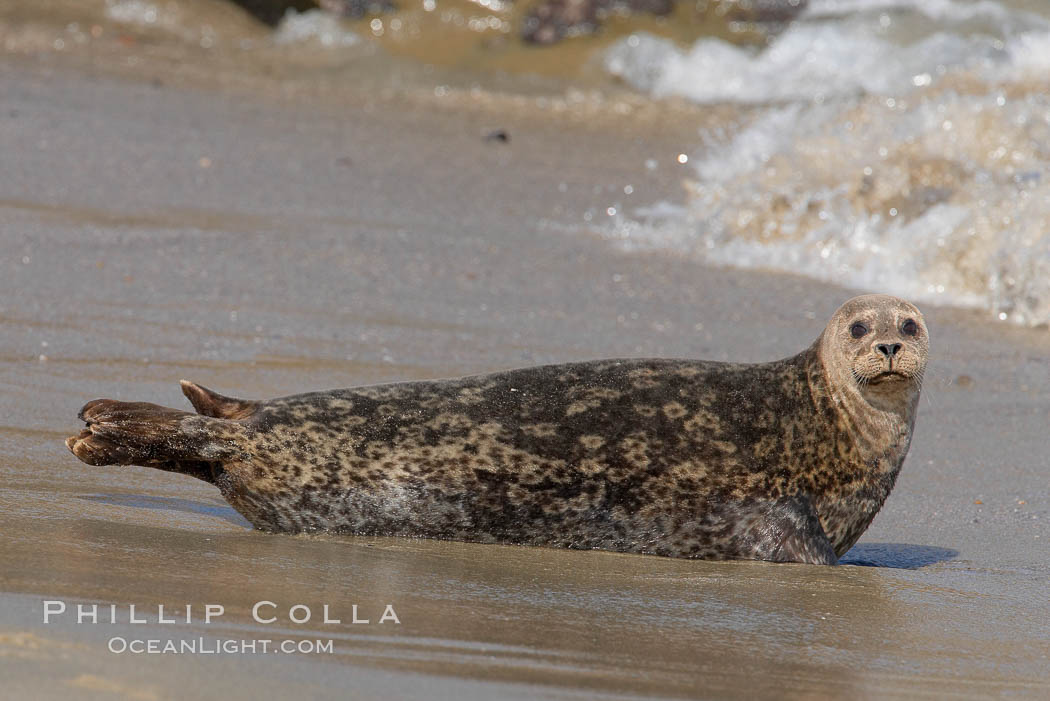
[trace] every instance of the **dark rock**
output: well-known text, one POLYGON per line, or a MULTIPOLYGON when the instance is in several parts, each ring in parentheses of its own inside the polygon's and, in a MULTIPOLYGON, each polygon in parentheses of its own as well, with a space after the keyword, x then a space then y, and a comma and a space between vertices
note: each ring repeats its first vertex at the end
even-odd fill
POLYGON ((636 13, 641 12, 659 15, 669 14, 673 8, 673 0, 544 0, 527 14, 523 22, 522 37, 526 42, 541 45, 552 44, 564 38, 592 33, 598 28, 601 19, 610 12, 636 13))
MULTIPOLYGON (((526 42, 541 45, 553 44, 565 38, 593 33, 600 27, 601 21, 608 13, 669 15, 673 10, 675 0, 542 0, 525 16, 521 35, 526 42)), ((701 14, 711 13, 727 22, 766 24, 780 24, 792 21, 806 6, 809 0, 698 0, 695 10, 701 14)))
POLYGON ((363 16, 395 11, 399 8, 392 0, 317 0, 317 5, 323 10, 341 17, 352 18, 358 18, 363 16))
POLYGON ((808 4, 808 0, 734 0, 727 2, 723 0, 723 4, 729 6, 726 14, 727 20, 760 23, 778 23, 789 22, 795 19, 808 4))
POLYGON ((318 3, 313 0, 231 0, 237 5, 262 22, 272 27, 277 26, 289 8, 301 12, 317 8, 318 3))
POLYGON ((319 8, 335 15, 343 17, 353 18, 397 10, 396 4, 391 0, 232 0, 233 3, 241 7, 257 19, 272 27, 277 26, 289 9, 301 12, 319 8))

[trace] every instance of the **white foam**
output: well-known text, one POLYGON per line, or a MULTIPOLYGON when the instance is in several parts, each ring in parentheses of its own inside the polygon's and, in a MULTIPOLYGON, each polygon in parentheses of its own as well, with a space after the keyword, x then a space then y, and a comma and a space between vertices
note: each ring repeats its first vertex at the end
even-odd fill
POLYGON ((995 41, 987 38, 968 38, 939 32, 906 47, 881 38, 862 25, 796 24, 763 51, 737 47, 719 39, 703 39, 686 51, 678 50, 671 42, 645 34, 635 35, 614 45, 605 56, 605 68, 634 87, 658 97, 677 95, 702 103, 732 102, 754 104, 807 100, 819 100, 865 93, 895 93, 932 82, 932 76, 947 66, 971 66, 979 62, 1001 61, 995 41))
POLYGON ((351 46, 359 42, 360 38, 357 34, 342 27, 337 17, 317 9, 312 9, 301 13, 289 7, 274 33, 273 37, 276 44, 291 44, 314 41, 325 47, 342 47, 351 46))
MULTIPOLYGON (((1034 73, 1050 70, 1050 32, 1044 31, 1033 31, 1020 34, 1012 39, 1006 49, 1009 59, 1007 66, 1016 74, 1034 73)), ((1002 79, 1008 79, 1004 75, 1002 79)))
POLYGON ((105 11, 107 18, 117 22, 146 26, 158 24, 164 20, 165 16, 160 7, 155 3, 144 0, 107 0, 105 11))
POLYGON ((887 107, 884 99, 870 96, 835 105, 793 106, 769 111, 725 145, 699 161, 686 215, 658 207, 634 213, 638 221, 618 220, 607 234, 624 246, 675 250, 715 263, 795 272, 854 288, 890 292, 918 300, 986 308, 1024 325, 1050 323, 1050 100, 1039 93, 1011 101, 1000 95, 973 96, 948 93, 887 107))
POLYGON ((158 29, 170 32, 188 41, 195 41, 203 37, 204 32, 197 31, 183 24, 179 6, 169 3, 159 3, 146 0, 107 0, 104 13, 107 18, 115 22, 146 29, 158 29))
POLYGON ((799 22, 764 51, 754 52, 706 39, 685 52, 661 40, 639 36, 616 47, 606 60, 610 70, 657 95, 678 94, 700 102, 732 102, 756 104, 750 124, 729 137, 703 134, 685 214, 657 207, 634 213, 634 220, 617 217, 607 234, 622 246, 669 249, 719 264, 797 272, 850 287, 895 293, 913 299, 989 309, 998 317, 1029 325, 1050 323, 1050 99, 1044 87, 1050 63, 1050 34, 1043 20, 993 2, 840 2, 816 0, 809 13, 845 12, 841 21, 799 22), (858 18, 849 11, 893 6, 915 12, 921 3, 923 13, 962 22, 977 16, 1001 20, 999 36, 940 28, 903 45, 879 34, 877 17, 858 18), (631 62, 641 55, 650 63, 640 67, 631 62))
POLYGON ((1010 24, 1017 20, 1033 23, 1045 23, 1046 19, 1034 13, 1007 7, 991 0, 962 1, 958 0, 810 0, 804 16, 810 18, 850 17, 861 13, 890 12, 901 14, 917 14, 943 23, 961 24, 975 20, 991 21, 1001 25, 1010 24))

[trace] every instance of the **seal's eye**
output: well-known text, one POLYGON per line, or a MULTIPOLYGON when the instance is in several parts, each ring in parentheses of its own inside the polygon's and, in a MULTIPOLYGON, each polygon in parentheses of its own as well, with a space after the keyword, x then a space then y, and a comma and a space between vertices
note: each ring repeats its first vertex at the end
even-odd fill
POLYGON ((853 338, 859 339, 867 334, 869 330, 866 325, 860 322, 856 322, 850 326, 850 332, 853 338))
POLYGON ((916 322, 912 319, 908 319, 901 325, 901 330, 904 335, 915 336, 918 332, 918 327, 916 322))

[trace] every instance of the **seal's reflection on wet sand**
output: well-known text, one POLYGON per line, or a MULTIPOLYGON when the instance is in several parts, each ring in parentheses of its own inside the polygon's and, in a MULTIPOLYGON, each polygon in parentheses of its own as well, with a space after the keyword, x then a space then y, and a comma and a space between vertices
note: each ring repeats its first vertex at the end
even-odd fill
POLYGON ((860 566, 881 567, 904 569, 916 569, 940 563, 953 559, 960 554, 957 550, 942 547, 899 543, 861 543, 854 546, 838 563, 860 566))
POLYGON ((183 499, 166 497, 124 494, 98 494, 79 497, 85 500, 113 506, 118 506, 169 511, 179 511, 192 514, 199 514, 222 518, 233 524, 251 528, 250 524, 239 514, 229 506, 212 504, 183 499))

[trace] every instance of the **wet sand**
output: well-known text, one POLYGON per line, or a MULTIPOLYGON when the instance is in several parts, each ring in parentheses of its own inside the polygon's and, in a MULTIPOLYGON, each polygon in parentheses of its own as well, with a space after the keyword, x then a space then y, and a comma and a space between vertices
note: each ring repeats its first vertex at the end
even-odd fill
POLYGON ((583 214, 622 201, 630 183, 632 205, 681 197, 674 156, 696 129, 682 116, 664 125, 647 113, 593 117, 594 105, 556 110, 514 110, 514 100, 443 100, 369 94, 254 94, 235 85, 154 81, 147 71, 124 77, 49 60, 10 60, 0 65, 4 96, 0 135, 5 156, 0 205, 0 676, 12 696, 42 698, 328 697, 383 698, 821 698, 1046 697, 1050 690, 1050 601, 1046 595, 1050 508, 1045 451, 1047 334, 988 322, 979 314, 926 307, 934 342, 914 444, 897 487, 872 527, 839 567, 691 562, 637 556, 408 540, 279 536, 256 533, 207 484, 143 468, 93 468, 77 462, 62 445, 83 402, 101 396, 184 406, 176 381, 186 377, 233 395, 259 397, 390 380, 456 375, 537 363, 612 356, 679 356, 756 361, 791 355, 813 341, 832 312, 852 292, 789 276, 714 269, 669 256, 620 253, 583 227, 583 214), (333 654, 137 655, 106 650, 114 636, 140 639, 333 640, 333 654), (77 624, 68 614, 44 625, 43 600, 119 604, 119 624, 77 624), (157 604, 198 612, 190 624, 157 623, 157 604), (259 600, 277 603, 278 622, 256 624, 250 610, 259 600), (285 616, 296 603, 311 607, 314 618, 298 626, 285 616), (210 602, 226 607, 222 618, 205 625, 199 612, 210 602), (147 610, 148 624, 128 624, 128 604, 147 610), (492 128, 508 129, 509 144, 484 140, 492 128), (387 603, 401 623, 377 623, 387 603), (341 625, 318 620, 326 603, 341 625), (370 624, 349 624, 353 604, 370 624))

